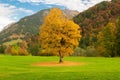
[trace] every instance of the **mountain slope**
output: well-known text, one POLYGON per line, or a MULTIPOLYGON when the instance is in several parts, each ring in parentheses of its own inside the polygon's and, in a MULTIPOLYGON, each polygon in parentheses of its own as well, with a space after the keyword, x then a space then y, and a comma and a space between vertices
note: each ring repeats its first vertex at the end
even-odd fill
MULTIPOLYGON (((21 19, 21 20, 16 23, 14 23, 10 25, 9 24, 9 28, 8 26, 1 32, 0 33, 0 43, 6 42, 11 40, 15 40, 20 38, 21 39, 30 37, 30 36, 38 34, 40 25, 42 24, 45 16, 49 13, 50 9, 44 9, 46 10, 42 10, 37 13, 30 16, 25 17, 21 19)), ((71 19, 72 18, 79 13, 77 11, 73 11, 65 9, 64 11, 63 9, 63 12, 67 17, 71 19)))
POLYGON ((101 31, 104 26, 109 22, 113 22, 117 19, 120 14, 120 0, 112 0, 111 2, 105 1, 102 2, 98 4, 93 7, 92 7, 85 11, 79 14, 73 18, 74 22, 75 22, 80 25, 80 26, 82 29, 82 33, 83 37, 81 41, 81 44, 79 45, 83 45, 88 46, 94 44, 91 42, 96 42, 97 40, 97 35, 99 31, 101 31))

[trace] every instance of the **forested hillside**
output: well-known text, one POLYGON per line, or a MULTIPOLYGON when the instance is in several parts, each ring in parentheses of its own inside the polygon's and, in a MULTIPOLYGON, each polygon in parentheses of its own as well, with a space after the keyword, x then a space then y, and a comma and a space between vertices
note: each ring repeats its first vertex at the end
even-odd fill
MULTIPOLYGON (((30 16, 27 16, 23 18, 19 21, 15 23, 8 25, 10 26, 6 26, 6 28, 1 32, 0 33, 0 44, 6 42, 19 39, 23 40, 24 38, 28 38, 39 33, 39 28, 42 23, 43 23, 44 19, 45 16, 49 13, 50 9, 44 9, 46 10, 42 10, 38 12, 37 13, 30 16)), ((64 15, 70 19, 74 17, 74 16, 78 14, 78 11, 74 11, 66 9, 64 11, 63 9, 64 15)))
POLYGON ((74 21, 78 24, 79 24, 82 29, 82 38, 80 42, 80 46, 83 47, 84 47, 88 46, 93 45, 95 44, 97 40, 97 36, 98 32, 102 30, 104 26, 106 26, 109 22, 113 22, 114 23, 119 16, 120 14, 120 0, 112 0, 111 2, 105 1, 102 2, 98 4, 93 7, 92 7, 85 11, 79 14, 73 18, 74 21))

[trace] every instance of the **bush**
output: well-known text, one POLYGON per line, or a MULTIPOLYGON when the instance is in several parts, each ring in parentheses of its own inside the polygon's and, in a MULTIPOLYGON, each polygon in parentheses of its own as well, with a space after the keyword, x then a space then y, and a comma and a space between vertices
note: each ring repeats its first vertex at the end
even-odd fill
POLYGON ((73 57, 74 56, 80 56, 93 57, 98 56, 98 52, 97 51, 93 46, 90 46, 85 49, 83 49, 79 47, 75 48, 74 53, 73 57))
POLYGON ((74 49, 74 54, 72 55, 77 56, 86 56, 85 52, 86 54, 86 51, 85 50, 79 47, 78 47, 74 49))
POLYGON ((0 46, 0 54, 4 54, 5 50, 5 46, 1 45, 0 46))
POLYGON ((89 46, 88 48, 87 46, 86 53, 85 52, 86 56, 91 57, 93 57, 98 56, 98 52, 97 51, 94 47, 95 46, 89 46))
POLYGON ((24 56, 22 55, 26 56, 24 55, 29 55, 28 51, 26 49, 20 48, 19 51, 19 55, 24 56))
POLYGON ((12 45, 11 52, 10 51, 11 55, 18 55, 18 50, 13 46, 12 45))
POLYGON ((7 54, 14 55, 29 55, 29 54, 27 50, 27 45, 23 42, 21 43, 19 43, 7 46, 5 50, 6 55, 7 54))
POLYGON ((33 45, 32 43, 30 46, 29 44, 28 50, 30 54, 31 52, 31 55, 36 56, 40 55, 39 54, 40 47, 39 44, 35 44, 33 45))
POLYGON ((11 50, 12 46, 10 45, 8 46, 6 46, 6 48, 4 52, 6 53, 4 54, 11 54, 11 50))

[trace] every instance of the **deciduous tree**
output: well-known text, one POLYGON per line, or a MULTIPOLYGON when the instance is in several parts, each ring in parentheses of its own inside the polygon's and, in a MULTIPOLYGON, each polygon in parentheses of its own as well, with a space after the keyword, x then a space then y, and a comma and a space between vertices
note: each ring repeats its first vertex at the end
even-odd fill
MULTIPOLYGON (((115 37, 116 33, 116 28, 115 24, 111 23, 108 24, 108 25, 104 27, 104 28, 100 33, 99 31, 98 38, 98 42, 99 44, 98 48, 101 49, 103 50, 101 50, 104 56, 109 56, 114 57, 116 55, 115 46, 116 42, 115 44, 116 35, 115 37)), ((100 50, 99 49, 99 51, 100 51, 100 50)))
POLYGON ((52 8, 50 12, 45 19, 43 24, 40 28, 40 36, 41 46, 43 50, 44 48, 44 51, 48 53, 52 53, 59 56, 60 58, 59 62, 61 62, 59 63, 63 62, 63 57, 67 55, 73 54, 73 49, 77 46, 78 46, 81 35, 80 34, 80 27, 71 20, 69 20, 66 18, 65 17, 60 9, 56 8, 52 8))

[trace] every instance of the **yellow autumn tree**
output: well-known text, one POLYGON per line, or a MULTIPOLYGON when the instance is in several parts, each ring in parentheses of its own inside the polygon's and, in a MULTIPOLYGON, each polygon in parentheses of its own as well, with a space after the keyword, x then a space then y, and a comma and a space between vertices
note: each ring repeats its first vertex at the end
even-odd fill
POLYGON ((55 8, 51 9, 49 14, 46 17, 43 24, 42 25, 41 27, 40 25, 40 40, 42 49, 44 53, 49 53, 54 54, 60 57, 60 58, 59 62, 62 63, 63 61, 63 57, 69 55, 73 54, 73 49, 78 46, 80 38, 81 38, 80 31, 81 31, 79 26, 72 21, 73 20, 68 20, 63 14, 61 10, 58 8, 55 8))

